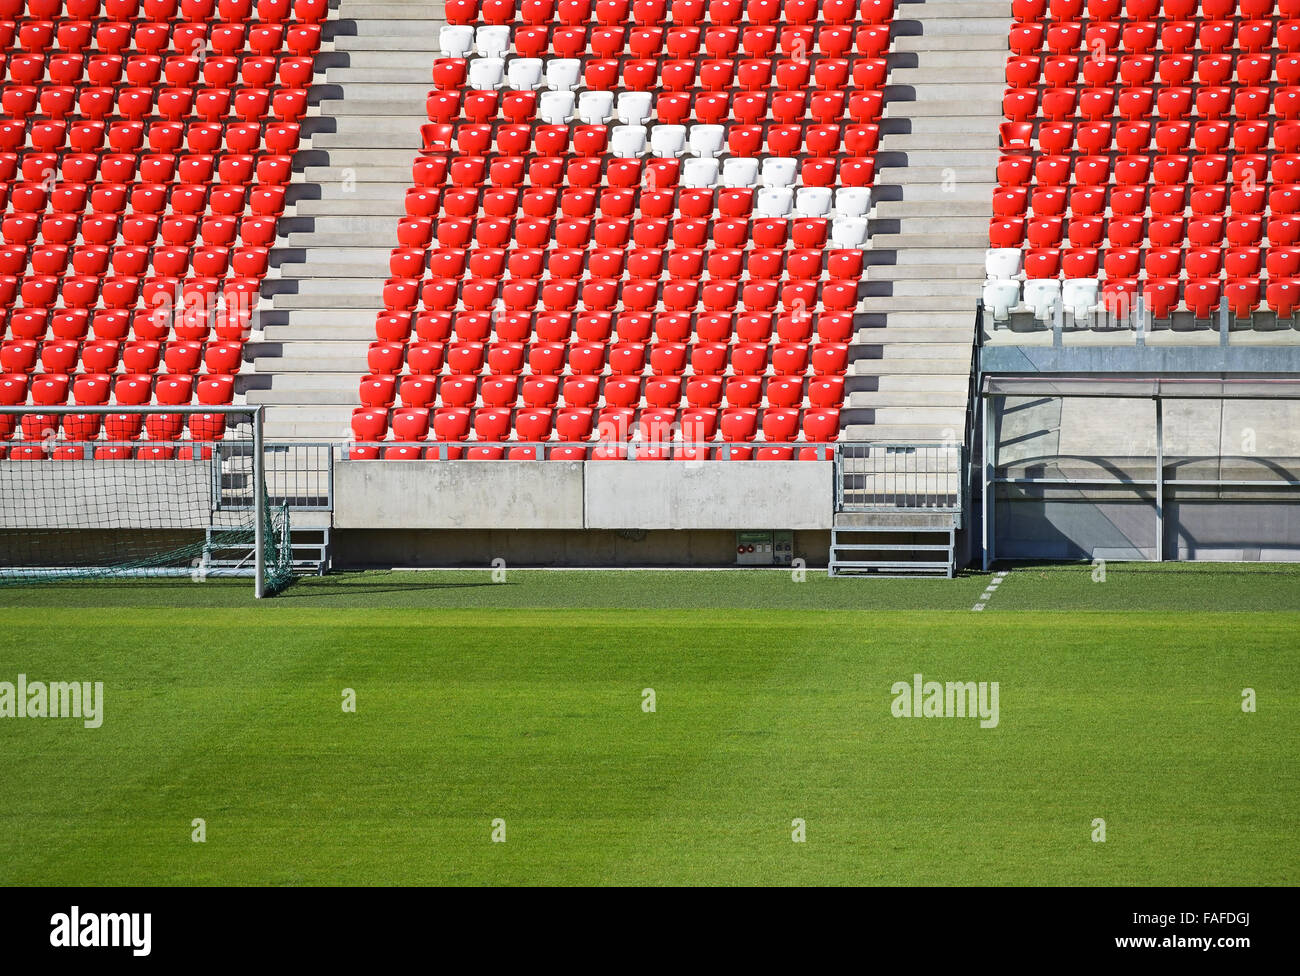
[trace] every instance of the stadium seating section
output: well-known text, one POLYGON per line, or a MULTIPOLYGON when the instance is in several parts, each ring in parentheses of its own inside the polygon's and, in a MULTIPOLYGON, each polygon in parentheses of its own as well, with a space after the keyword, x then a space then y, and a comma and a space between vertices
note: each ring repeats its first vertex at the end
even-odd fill
POLYGON ((1222 301, 1238 320, 1265 308, 1280 320, 1292 319, 1300 294, 1300 0, 1014 0, 998 168, 984 301, 997 320, 1024 306, 1041 320, 1055 316, 1058 305, 1078 320, 1130 307, 1138 295, 1157 321, 1182 312, 1202 320, 1216 317, 1222 301))
POLYGON ((632 440, 637 458, 813 457, 813 444, 836 439, 861 275, 893 11, 889 0, 449 0, 427 103, 428 119, 399 229, 353 424, 355 457, 622 458, 632 440))
MULTIPOLYGON (((3 240, 0 250, 1 402, 5 405, 229 405, 290 175, 328 0, 0 0, 0 206, 3 240)), ((225 421, 218 414, 82 415, 0 415, 1 456, 43 458, 46 430, 68 439, 120 442, 95 449, 100 457, 167 457, 176 439, 217 439, 225 421)), ((83 448, 62 447, 58 457, 82 457, 83 448)))

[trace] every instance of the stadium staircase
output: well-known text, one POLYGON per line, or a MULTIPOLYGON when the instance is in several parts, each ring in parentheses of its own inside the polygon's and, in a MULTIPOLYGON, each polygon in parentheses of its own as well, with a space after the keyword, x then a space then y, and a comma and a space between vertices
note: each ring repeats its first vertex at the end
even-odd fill
POLYGON ((964 433, 977 295, 984 279, 984 255, 996 164, 1003 84, 997 70, 1006 58, 1010 0, 905 0, 897 5, 885 116, 880 143, 866 290, 851 358, 852 375, 843 436, 852 441, 895 442, 961 441, 964 433))
POLYGON ((973 298, 983 283, 1003 87, 997 71, 1006 58, 1010 0, 903 0, 896 9, 885 121, 882 126, 865 290, 851 362, 844 440, 873 442, 857 474, 840 467, 841 500, 832 529, 830 575, 951 576, 955 571, 961 515, 947 490, 929 494, 934 511, 919 510, 927 499, 898 498, 898 486, 954 486, 964 471, 952 452, 913 447, 916 443, 966 443, 975 315, 973 298), (851 502, 855 491, 900 511, 865 511, 851 502))
POLYGON ((245 380, 248 402, 267 405, 265 433, 268 440, 344 440, 367 350, 374 337, 374 309, 384 282, 415 154, 419 151, 430 67, 437 56, 442 3, 340 1, 326 27, 312 98, 316 107, 303 132, 311 135, 299 156, 290 198, 296 205, 294 215, 282 218, 270 276, 264 285, 263 342, 254 349, 254 374, 245 380))

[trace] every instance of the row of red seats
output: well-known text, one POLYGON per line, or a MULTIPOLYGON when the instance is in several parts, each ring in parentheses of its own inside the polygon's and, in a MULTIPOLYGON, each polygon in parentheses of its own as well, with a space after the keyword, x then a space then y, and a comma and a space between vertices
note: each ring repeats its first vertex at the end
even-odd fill
POLYGON ((1165 21, 1161 25, 1153 21, 1091 21, 1086 24, 1078 21, 1058 21, 1047 25, 1033 24, 1013 26, 1010 33, 1010 48, 1016 55, 1033 55, 1045 50, 1056 55, 1098 51, 1137 54, 1157 53, 1178 54, 1193 52, 1220 54, 1226 51, 1257 53, 1276 48, 1289 53, 1300 51, 1300 19, 1165 21))
POLYGON ((1285 86, 1273 91, 1268 88, 1253 86, 1203 86, 1194 90, 1189 87, 1167 87, 1157 91, 1151 87, 1124 88, 1046 89, 1040 98, 1037 89, 1008 89, 1003 98, 1004 117, 1013 122, 1025 122, 1041 116, 1049 122, 1064 122, 1076 117, 1090 123, 1104 122, 1116 115, 1127 121, 1139 121, 1154 117, 1178 123, 1193 115, 1204 122, 1230 119, 1249 121, 1271 119, 1294 120, 1300 117, 1300 86, 1285 86))
POLYGON ((0 88, 0 105, 6 115, 15 119, 63 121, 71 114, 85 119, 142 121, 156 115, 165 121, 182 122, 193 116, 204 122, 224 122, 231 115, 246 123, 263 122, 269 118, 282 122, 298 123, 307 110, 307 90, 303 88, 270 90, 265 88, 171 88, 156 90, 151 87, 124 87, 117 90, 83 87, 78 94, 69 86, 6 85, 0 88))
POLYGON ((22 246, 6 245, 0 248, 0 274, 22 275, 28 267, 38 276, 64 276, 70 269, 73 275, 105 275, 111 267, 113 274, 141 276, 149 274, 184 277, 191 270, 199 277, 223 278, 231 269, 238 277, 259 277, 266 272, 269 248, 232 248, 226 244, 191 248, 183 245, 157 247, 89 245, 74 247, 66 245, 44 245, 28 250, 22 246))
POLYGON ((51 179, 59 178, 50 191, 51 195, 57 194, 61 185, 124 184, 133 182, 139 176, 144 182, 156 184, 171 183, 245 185, 253 183, 284 186, 292 179, 291 158, 287 155, 220 154, 128 153, 45 153, 25 151, 21 157, 16 152, 0 153, 0 182, 8 184, 18 181, 48 184, 51 179))
POLYGON ((17 23, 0 21, 0 52, 9 52, 11 61, 23 55, 38 56, 51 52, 76 55, 92 48, 106 54, 121 54, 128 51, 146 55, 187 54, 209 51, 224 56, 252 54, 265 56, 275 54, 285 47, 296 56, 312 55, 320 45, 321 29, 318 24, 300 24, 287 27, 281 24, 262 24, 246 27, 242 24, 228 24, 102 21, 97 26, 85 21, 29 21, 17 23))
MULTIPOLYGON (((772 312, 706 313, 606 311, 531 313, 451 311, 433 312, 387 311, 376 314, 376 335, 381 342, 405 344, 414 335, 418 341, 447 342, 453 340, 486 342, 494 337, 499 342, 567 342, 573 337, 585 342, 609 342, 613 335, 620 341, 649 342, 652 336, 663 342, 685 342, 694 338, 700 341, 729 343, 733 337, 742 342, 771 342, 774 335, 782 343, 810 343, 814 338, 827 343, 848 343, 854 332, 853 314, 841 313, 810 314, 806 310, 776 314, 772 312)), ((85 335, 84 324, 74 337, 85 335)))
MULTIPOLYGON (((808 121, 827 123, 844 120, 846 109, 851 122, 870 123, 878 120, 883 112, 883 94, 880 88, 837 91, 778 90, 769 95, 765 92, 700 92, 692 96, 681 93, 661 92, 655 96, 654 119, 666 125, 701 122, 714 124, 730 120, 750 125, 770 119, 778 123, 797 123, 808 121)), ((464 122, 530 124, 536 120, 539 93, 535 91, 435 91, 430 92, 426 102, 426 111, 431 123, 464 122)))
POLYGON ((1121 9, 1127 20, 1147 21, 1159 18, 1171 20, 1190 20, 1200 16, 1208 20, 1217 20, 1237 16, 1250 19, 1272 16, 1275 11, 1288 18, 1300 17, 1300 0, 1051 0, 1050 6, 1048 0, 1012 0, 1012 16, 1017 22, 1026 23, 1037 21, 1048 15, 1055 21, 1073 21, 1081 19, 1084 13, 1092 20, 1111 21, 1120 19, 1121 9))
MULTIPOLYGON (((247 210, 258 216, 276 216, 283 212, 286 189, 284 185, 160 183, 135 182, 125 190, 123 204, 129 204, 134 214, 200 215, 239 216, 247 210)), ((105 202, 104 187, 127 187, 127 184, 91 183, 59 183, 47 191, 43 183, 17 182, 12 184, 0 184, 0 206, 7 205, 11 213, 38 215, 45 212, 60 214, 81 214, 92 201, 105 202)), ((118 209, 94 207, 97 213, 115 213, 118 209)))
POLYGON ((681 279, 662 283, 655 279, 510 279, 503 281, 462 280, 450 278, 392 278, 385 283, 382 297, 386 310, 415 309, 417 302, 426 310, 447 311, 462 307, 468 310, 484 310, 501 307, 511 311, 572 311, 581 303, 586 310, 610 310, 619 305, 626 310, 725 311, 736 309, 738 302, 747 311, 775 309, 779 301, 782 307, 814 310, 820 305, 828 310, 851 312, 858 303, 858 280, 819 283, 817 279, 796 279, 785 282, 769 279, 742 281, 731 279, 699 280, 681 279))
MULTIPOLYGON (((1183 214, 1188 205, 1188 186, 1154 187, 1149 195, 1145 186, 1117 186, 1108 190, 1103 186, 1078 185, 1067 192, 1064 188, 1038 186, 1031 191, 1023 186, 1000 187, 994 192, 993 208, 995 217, 1025 216, 1030 210, 1035 217, 1066 216, 1098 216, 1108 211, 1113 216, 1140 216, 1149 213, 1159 216, 1175 216, 1183 214)), ((1267 187, 1252 181, 1230 191, 1225 184, 1208 184, 1193 188, 1190 194, 1190 208, 1193 216, 1221 216, 1230 209, 1232 215, 1259 214, 1289 215, 1300 211, 1300 184, 1275 184, 1267 187)))
POLYGON ((478 25, 507 25, 515 22, 535 26, 546 25, 553 21, 565 26, 578 26, 594 22, 603 26, 615 26, 627 23, 654 26, 670 21, 677 26, 748 24, 758 26, 784 22, 798 25, 822 22, 833 24, 888 24, 892 19, 895 0, 517 0, 447 0, 444 16, 449 24, 478 25))
POLYGON ((1300 122, 1282 121, 1274 123, 1261 120, 1232 123, 1226 121, 1134 122, 1056 123, 1006 122, 1001 124, 1003 149, 1014 153, 1035 149, 1045 154, 1058 155, 1073 151, 1089 156, 1111 151, 1131 155, 1150 152, 1153 143, 1159 154, 1176 155, 1193 149, 1200 154, 1214 155, 1231 152, 1258 154, 1272 148, 1291 155, 1300 151, 1300 122))
POLYGON ((1278 247, 1267 249, 1256 247, 1157 247, 1101 248, 1034 248, 1024 252, 1023 269, 1026 279, 1067 278, 1177 278, 1184 275, 1189 278, 1218 277, 1222 273, 1229 277, 1258 277, 1265 267, 1270 278, 1291 278, 1300 275, 1300 247, 1278 247))
POLYGON ((236 239, 242 247, 270 247, 275 238, 275 219, 270 217, 218 217, 168 216, 138 214, 122 217, 115 213, 93 212, 78 219, 75 215, 52 215, 39 219, 33 214, 14 215, 5 218, 0 224, 5 246, 20 246, 58 244, 71 245, 77 242, 90 246, 113 246, 120 239, 129 247, 149 247, 160 239, 168 246, 191 245, 199 238, 208 246, 234 246, 236 239))
POLYGON ((360 397, 363 407, 392 408, 400 400, 401 407, 472 406, 546 408, 556 408, 562 392, 565 406, 595 406, 599 402, 615 407, 639 407, 643 401, 650 407, 680 407, 684 400, 693 407, 745 406, 800 407, 807 403, 814 407, 840 407, 845 395, 843 376, 820 376, 806 382, 802 377, 780 376, 767 379, 760 375, 701 376, 664 376, 643 380, 635 376, 612 374, 602 384, 596 376, 510 375, 477 379, 460 375, 403 377, 399 386, 396 375, 367 375, 361 382, 360 397))
POLYGON ((245 330, 256 302, 260 278, 197 278, 76 275, 64 277, 30 275, 24 278, 0 274, 0 304, 10 309, 20 297, 26 309, 54 308, 59 303, 65 308, 93 309, 97 306, 108 309, 133 309, 140 305, 150 309, 172 303, 192 319, 207 322, 215 313, 222 324, 219 328, 245 330))
POLYGON ((154 402, 168 406, 185 406, 196 400, 202 405, 228 405, 233 395, 234 377, 228 374, 196 376, 185 374, 169 374, 156 378, 139 374, 86 374, 38 373, 30 376, 5 372, 0 387, 0 405, 19 406, 27 402, 37 406, 65 406, 71 395, 76 406, 105 406, 111 403, 127 406, 143 406, 154 402))
POLYGON ((142 152, 146 144, 151 152, 176 154, 185 150, 193 154, 231 153, 244 155, 265 152, 276 155, 291 155, 299 147, 300 127, 295 123, 191 122, 187 125, 181 122, 159 121, 148 123, 140 121, 120 121, 106 124, 102 121, 56 121, 25 123, 14 120, 0 120, 0 153, 16 153, 27 147, 43 154, 68 149, 75 153, 95 152, 103 148, 106 137, 110 151, 117 153, 142 152))
POLYGON ((472 377, 486 371, 498 376, 519 372, 527 365, 529 372, 536 375, 558 375, 567 371, 573 375, 589 376, 606 370, 615 375, 643 375, 647 369, 655 376, 681 376, 689 368, 693 375, 755 375, 770 372, 774 375, 801 376, 811 370, 817 376, 842 374, 847 365, 848 346, 847 342, 782 342, 777 344, 667 341, 639 342, 622 340, 611 343, 607 341, 505 342, 373 342, 366 353, 370 374, 397 375, 403 372, 423 376, 445 372, 472 377))
POLYGON ((1233 217, 1209 216, 1188 220, 1182 217, 1143 218, 1078 218, 1067 222, 1059 217, 1033 219, 1015 218, 992 219, 990 226, 990 239, 994 248, 1014 248, 1026 243, 1032 247, 1059 247, 1066 240, 1071 247, 1097 247, 1106 242, 1113 246, 1126 247, 1139 246, 1146 242, 1159 247, 1178 247, 1187 242, 1200 247, 1221 245, 1225 240, 1233 247, 1258 247, 1266 238, 1270 245, 1295 246, 1300 240, 1300 218, 1281 217, 1266 221, 1259 214, 1233 217))
POLYGON ((1279 318, 1292 319, 1300 302, 1300 279, 1292 278, 1266 281, 1257 277, 1241 278, 1193 278, 1183 281, 1173 278, 1148 278, 1140 284, 1134 279, 1114 279, 1107 281, 1103 289, 1103 303, 1109 307, 1132 308, 1135 297, 1140 292, 1144 306, 1158 319, 1168 318, 1182 304, 1198 319, 1212 319, 1223 304, 1239 319, 1247 319, 1261 307, 1261 298, 1265 298, 1268 306, 1279 318))
POLYGON ((182 314, 178 317, 167 307, 135 308, 26 308, 0 309, 0 326, 6 326, 12 339, 42 340, 48 333, 57 339, 81 339, 92 334, 96 340, 129 341, 166 341, 170 338, 205 340, 214 332, 221 341, 241 341, 245 336, 227 327, 233 313, 218 317, 214 327, 207 319, 188 313, 193 307, 193 303, 181 308, 182 314))
POLYGON ((1011 154, 1000 157, 996 172, 998 183, 1003 186, 1028 186, 1034 182, 1043 187, 1063 187, 1071 184, 1071 178, 1078 185, 1097 186, 1105 184, 1112 179, 1116 186, 1141 186, 1151 182, 1157 187, 1180 187, 1190 182, 1195 186, 1222 184, 1230 179, 1235 183, 1300 182, 1300 155, 1275 152, 1268 156, 1261 154, 1240 154, 1230 158, 1224 154, 1209 154, 1193 156, 1178 154, 1155 156, 1140 154, 1116 157, 1113 162, 1109 155, 1084 156, 1011 154))
POLYGON ((54 21, 63 18, 74 20, 95 20, 102 17, 118 21, 130 20, 141 17, 151 21, 180 20, 203 23, 218 21, 241 23, 247 21, 256 11, 256 20, 266 23, 281 23, 291 18, 304 23, 318 23, 328 17, 328 0, 0 0, 0 20, 11 20, 23 17, 54 21))
POLYGON ((39 56, 6 56, 0 53, 0 79, 23 85, 37 85, 48 81, 57 85, 78 85, 84 82, 94 86, 112 88, 119 85, 150 86, 164 82, 175 89, 202 84, 213 88, 237 86, 268 87, 275 85, 298 88, 310 86, 312 71, 311 58, 298 56, 215 56, 201 59, 192 55, 157 56, 153 55, 53 55, 47 59, 39 56))
POLYGON ((762 58, 778 53, 791 58, 844 57, 856 50, 858 54, 879 53, 887 44, 887 28, 854 28, 846 26, 800 27, 717 27, 703 31, 697 27, 596 28, 558 27, 517 27, 512 38, 515 54, 526 57, 547 57, 578 58, 592 56, 605 59, 622 57, 692 59, 704 56, 719 59, 742 57, 762 58))
MULTIPOLYGON (((80 461, 92 457, 96 460, 172 460, 177 459, 210 460, 212 456, 211 448, 183 444, 145 444, 134 448, 127 444, 105 444, 91 448, 78 444, 61 444, 51 448, 43 440, 36 442, 34 438, 30 443, 17 441, 9 445, 0 444, 0 458, 15 461, 69 460, 80 461)), ((189 422, 195 441, 202 442, 220 440, 224 435, 224 415, 195 415, 189 422)), ((128 415, 119 415, 120 426, 127 429, 128 415)), ((88 422, 91 415, 87 415, 86 428, 93 428, 93 423, 88 422)), ((72 429, 77 434, 84 432, 80 426, 72 429)), ((160 426, 158 433, 164 432, 160 426)))
POLYGON ((1274 56, 1270 54, 1215 55, 1167 54, 1160 56, 1131 54, 1122 56, 1081 57, 1073 55, 1012 57, 1006 62, 1005 75, 1007 84, 1018 89, 1039 86, 1069 88, 1078 84, 1081 68, 1084 84, 1095 87, 1103 87, 1119 81, 1123 86, 1138 87, 1159 83, 1168 86, 1187 86, 1194 79, 1202 84, 1221 85, 1236 82, 1253 85, 1266 85, 1275 79, 1285 85, 1300 85, 1300 55, 1293 54, 1274 56))
POLYGON ((796 248, 820 247, 826 245, 829 221, 825 218, 767 218, 748 220, 743 218, 671 220, 664 218, 576 218, 553 221, 547 218, 462 218, 458 219, 404 218, 399 224, 399 243, 406 247, 421 247, 430 244, 436 224, 437 240, 442 247, 466 247, 473 239, 483 248, 503 248, 512 245, 524 248, 546 247, 552 243, 562 248, 583 248, 593 243, 600 247, 620 247, 633 244, 639 247, 662 248, 671 240, 679 247, 701 248, 711 241, 719 248, 744 248, 751 243, 760 248, 783 248, 789 240, 796 248))
POLYGON ((172 339, 162 342, 155 340, 137 340, 126 342, 111 340, 35 340, 11 339, 0 345, 0 370, 6 373, 32 373, 39 362, 43 373, 61 373, 114 374, 118 372, 152 375, 163 365, 168 373, 193 375, 203 371, 210 374, 233 374, 238 372, 242 357, 242 343, 227 341, 204 342, 196 340, 172 339))
POLYGON ((502 442, 512 438, 527 442, 563 441, 580 442, 599 434, 602 439, 624 441, 635 432, 648 441, 671 442, 674 430, 680 430, 682 441, 707 442, 715 440, 752 442, 761 431, 764 441, 787 443, 798 440, 802 431, 804 441, 822 443, 837 439, 840 411, 836 408, 769 408, 761 411, 754 407, 688 408, 679 412, 673 408, 645 408, 638 412, 632 408, 606 407, 599 409, 576 407, 553 410, 546 408, 519 409, 488 407, 401 408, 391 411, 363 407, 353 411, 352 428, 358 442, 383 441, 391 430, 394 441, 420 442, 430 438, 441 441, 466 441, 472 431, 477 441, 502 442))
POLYGON ((344 460, 546 460, 569 461, 598 460, 691 460, 698 461, 714 459, 775 461, 800 460, 832 460, 834 450, 826 446, 812 446, 725 444, 712 448, 702 445, 668 445, 652 442, 623 443, 603 442, 592 447, 570 444, 550 447, 534 446, 513 446, 487 443, 461 444, 444 442, 438 447, 421 447, 417 445, 352 445, 344 450, 344 460))
MULTIPOLYGON (((549 249, 485 249, 468 251, 458 248, 397 248, 390 257, 390 271, 397 278, 418 278, 426 269, 438 279, 486 278, 540 279, 544 269, 551 277, 561 279, 608 279, 657 280, 664 274, 676 279, 739 280, 794 280, 817 279, 825 272, 832 279, 856 282, 861 278, 863 251, 856 249, 767 249, 637 248, 549 249)), ((0 249, 0 273, 5 271, 5 252, 0 249)))
MULTIPOLYGON (((673 91, 697 88, 710 91, 721 91, 736 88, 748 90, 797 88, 810 84, 821 90, 879 87, 880 64, 889 48, 888 30, 881 28, 861 28, 855 40, 858 57, 774 60, 767 58, 735 59, 683 60, 590 58, 582 64, 583 87, 589 90, 653 91, 662 88, 673 91)), ((435 88, 442 90, 465 89, 469 61, 464 58, 439 58, 433 63, 432 78, 435 88)))

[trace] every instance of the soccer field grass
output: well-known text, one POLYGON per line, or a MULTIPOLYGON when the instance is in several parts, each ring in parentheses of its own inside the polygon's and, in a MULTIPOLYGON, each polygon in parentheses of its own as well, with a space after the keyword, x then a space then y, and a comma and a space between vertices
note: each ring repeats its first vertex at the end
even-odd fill
POLYGON ((839 580, 764 572, 511 572, 503 584, 483 573, 366 573, 300 581, 279 598, 254 603, 247 582, 171 582, 0 588, 0 681, 103 681, 103 726, 87 730, 78 719, 0 719, 0 884, 769 883, 968 884, 1295 884, 1298 871, 1300 696, 1300 573, 1284 567, 1112 566, 1099 584, 1087 566, 1013 569, 985 601, 989 575, 947 581, 839 580), (926 680, 1000 683, 998 726, 982 729, 977 718, 894 718, 892 686, 920 672, 926 680), (356 691, 356 713, 342 710, 344 688, 356 691), (195 817, 205 821, 206 842, 192 841, 195 817), (1241 709, 1246 688, 1257 695, 1257 712, 1241 709), (496 819, 505 821, 505 843, 491 842, 496 819), (792 842, 793 820, 804 821, 806 841, 792 842), (643 690, 654 689, 655 711, 643 711, 643 690), (1105 820, 1105 842, 1094 842, 1094 820, 1105 820))

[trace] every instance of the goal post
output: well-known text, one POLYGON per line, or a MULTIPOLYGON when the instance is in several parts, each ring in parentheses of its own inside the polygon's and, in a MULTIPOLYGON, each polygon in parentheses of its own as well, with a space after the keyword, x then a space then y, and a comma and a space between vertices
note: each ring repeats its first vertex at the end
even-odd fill
POLYGON ((262 406, 0 406, 0 586, 70 580, 186 577, 198 582, 221 577, 250 577, 258 598, 280 591, 292 576, 288 505, 273 505, 268 494, 262 406))

